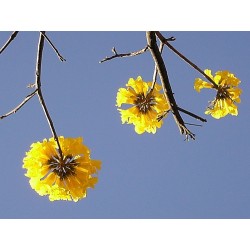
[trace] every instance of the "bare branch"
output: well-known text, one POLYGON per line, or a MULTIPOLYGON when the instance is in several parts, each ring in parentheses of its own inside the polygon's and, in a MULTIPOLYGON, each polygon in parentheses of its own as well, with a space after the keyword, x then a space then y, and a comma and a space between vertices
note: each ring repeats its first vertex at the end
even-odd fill
POLYGON ((42 56, 44 44, 45 32, 40 32, 40 35, 38 44, 38 48, 36 66, 36 70, 35 77, 36 75, 35 85, 37 90, 37 94, 39 98, 40 103, 42 107, 48 122, 52 133, 55 140, 58 146, 58 151, 61 158, 62 160, 63 158, 63 154, 60 145, 59 140, 54 127, 53 122, 51 118, 45 103, 42 92, 41 87, 41 74, 42 56))
POLYGON ((7 47, 14 39, 17 35, 18 33, 18 31, 14 31, 16 32, 13 32, 9 39, 7 41, 2 47, 0 50, 0 55, 7 47))
POLYGON ((207 120, 193 113, 191 113, 191 112, 179 107, 177 107, 179 111, 180 111, 194 118, 203 122, 207 122, 207 120))
POLYGON ((190 138, 195 140, 195 135, 190 131, 186 128, 185 124, 179 112, 178 107, 173 94, 165 65, 158 47, 156 40, 155 32, 150 31, 152 32, 146 32, 146 35, 149 48, 150 51, 157 67, 157 70, 159 74, 164 92, 164 94, 172 112, 177 125, 178 125, 180 132, 180 133, 185 135, 187 140, 190 138))
POLYGON ((163 43, 167 46, 175 53, 186 62, 190 65, 212 83, 215 89, 218 89, 218 85, 207 75, 205 74, 203 70, 200 69, 197 65, 192 62, 177 50, 168 42, 169 40, 170 39, 166 39, 160 32, 156 31, 155 33, 162 43, 163 43))
POLYGON ((36 94, 37 90, 36 88, 36 90, 31 93, 32 94, 27 95, 23 101, 17 106, 12 110, 4 115, 1 116, 0 119, 2 119, 10 115, 15 113, 26 103, 36 94))
POLYGON ((193 126, 201 127, 203 126, 199 124, 187 123, 185 121, 185 124, 193 126))
MULTIPOLYGON (((155 67, 153 77, 153 82, 151 87, 151 91, 153 90, 156 82, 157 75, 158 71, 157 73, 157 67, 155 64, 155 67)), ((162 54, 164 46, 164 43, 162 42, 160 42, 159 50, 161 54, 162 54)), ((177 39, 175 38, 172 36, 172 37, 165 39, 168 41, 174 41, 177 39)))
POLYGON ((54 45, 45 33, 41 32, 41 33, 46 39, 51 46, 54 50, 58 57, 62 62, 67 60, 62 57, 64 56, 62 56, 54 45))
POLYGON ((146 46, 146 47, 138 51, 128 53, 118 54, 114 46, 112 49, 112 51, 114 54, 113 56, 104 58, 104 59, 99 62, 100 63, 110 60, 111 60, 118 57, 125 57, 136 56, 141 54, 147 51, 148 50, 148 46, 146 46))

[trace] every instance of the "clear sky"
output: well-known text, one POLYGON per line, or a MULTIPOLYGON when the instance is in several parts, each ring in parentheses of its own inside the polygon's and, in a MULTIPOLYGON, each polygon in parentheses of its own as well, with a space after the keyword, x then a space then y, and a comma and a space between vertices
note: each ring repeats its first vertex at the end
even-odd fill
MULTIPOLYGON (((175 97, 179 106, 206 118, 207 122, 201 127, 189 126, 190 130, 196 134, 196 140, 187 142, 180 134, 172 116, 164 120, 164 125, 154 134, 135 134, 133 125, 122 125, 119 114, 115 106, 117 88, 124 87, 130 77, 135 78, 140 75, 146 81, 151 81, 154 67, 150 52, 132 58, 119 58, 100 64, 99 60, 112 55, 111 49, 114 45, 119 53, 135 51, 146 46, 145 32, 123 32, 46 32, 67 62, 60 62, 51 47, 46 43, 44 49, 42 72, 42 85, 46 102, 58 134, 67 137, 83 137, 85 143, 91 150, 92 159, 102 159, 102 169, 99 173, 99 181, 94 190, 89 188, 87 198, 77 202, 58 201, 52 202, 45 196, 40 196, 31 188, 22 168, 22 160, 32 143, 51 137, 51 133, 43 112, 36 96, 14 115, 1 120, 1 147, 0 218, 116 218, 147 219, 190 218, 195 219, 218 218, 250 218, 250 178, 249 133, 250 117, 249 113, 250 97, 249 81, 250 49, 250 32, 162 32, 167 37, 173 36, 177 39, 172 43, 178 50, 203 69, 209 68, 214 72, 221 70, 230 70, 241 80, 242 102, 239 106, 239 114, 236 118, 230 115, 217 121, 203 113, 209 101, 215 97, 215 90, 204 90, 198 93, 193 90, 194 78, 203 77, 166 47, 163 53, 175 97)), ((25 96, 32 91, 25 87, 34 81, 36 54, 39 32, 20 32, 16 38, 0 56, 0 114, 5 114, 23 100, 25 96)), ((0 32, 0 47, 9 37, 11 32, 0 32)), ((198 123, 190 117, 183 115, 185 122, 198 123)))

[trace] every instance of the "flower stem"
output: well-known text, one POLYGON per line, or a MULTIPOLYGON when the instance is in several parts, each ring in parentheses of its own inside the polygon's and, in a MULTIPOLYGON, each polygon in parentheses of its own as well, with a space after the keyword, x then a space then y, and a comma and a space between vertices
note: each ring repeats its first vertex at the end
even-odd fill
POLYGON ((218 89, 218 85, 214 82, 214 80, 209 77, 209 76, 205 74, 203 70, 200 69, 197 65, 192 62, 176 49, 167 41, 169 40, 165 38, 160 32, 156 31, 155 33, 162 43, 163 43, 167 46, 175 53, 191 66, 200 73, 207 79, 212 83, 215 89, 218 89))
POLYGON ((39 100, 44 112, 51 130, 53 136, 58 146, 58 150, 60 158, 63 159, 63 154, 60 145, 59 140, 54 127, 53 122, 51 118, 44 100, 41 88, 41 71, 42 59, 42 55, 44 44, 44 36, 45 32, 40 32, 40 35, 38 44, 38 48, 36 66, 36 79, 35 84, 37 91, 37 93, 39 100))

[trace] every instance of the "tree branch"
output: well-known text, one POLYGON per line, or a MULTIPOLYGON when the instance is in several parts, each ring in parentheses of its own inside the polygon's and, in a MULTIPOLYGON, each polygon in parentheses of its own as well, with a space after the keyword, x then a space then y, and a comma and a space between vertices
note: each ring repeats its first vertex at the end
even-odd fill
POLYGON ((2 47, 0 50, 0 55, 7 47, 14 39, 17 35, 18 33, 18 31, 14 31, 16 32, 13 32, 9 39, 7 41, 2 47))
POLYGON ((149 49, 155 62, 159 76, 161 80, 164 92, 164 95, 170 107, 171 111, 172 112, 177 125, 180 131, 180 133, 185 135, 187 140, 190 138, 195 140, 195 135, 190 131, 188 129, 185 125, 185 124, 179 112, 178 107, 173 94, 165 65, 158 47, 156 40, 155 32, 149 31, 150 32, 146 32, 146 36, 148 44, 149 49))
MULTIPOLYGON (((153 91, 156 81, 158 72, 157 70, 157 66, 155 63, 155 67, 153 76, 153 80, 152 85, 150 91, 153 91)), ((163 47, 164 49, 164 45, 161 41, 159 48, 159 51, 162 55, 163 47)))
POLYGON ((45 33, 41 32, 41 33, 46 39, 51 46, 54 50, 58 57, 62 62, 67 60, 65 59, 64 59, 57 49, 45 33))
POLYGON ((148 46, 146 46, 146 47, 138 51, 128 53, 118 54, 114 46, 112 49, 112 53, 113 51, 114 55, 110 57, 107 57, 100 61, 99 63, 102 63, 106 61, 111 60, 118 57, 125 57, 136 56, 141 54, 147 51, 148 50, 148 46))
POLYGON ((4 115, 1 116, 0 119, 2 119, 10 115, 15 113, 26 103, 36 94, 37 90, 36 88, 36 90, 31 93, 32 94, 27 95, 23 101, 16 107, 12 110, 4 115))
POLYGON ((58 146, 58 151, 61 158, 62 160, 63 158, 63 154, 60 145, 59 140, 54 127, 53 122, 51 118, 45 103, 42 92, 41 87, 41 74, 42 56, 44 44, 44 36, 45 32, 40 32, 40 35, 38 45, 37 59, 36 63, 35 84, 37 90, 37 94, 39 98, 40 103, 42 107, 48 122, 52 133, 55 140, 58 146))
MULTIPOLYGON (((0 115, 0 119, 2 119, 9 116, 10 115, 14 114, 15 113, 35 95, 37 91, 37 88, 36 90, 31 93, 32 94, 27 95, 23 101, 13 109, 7 113, 1 116, 0 115)), ((12 33, 10 37, 2 47, 0 50, 0 54, 7 48, 10 43, 14 40, 18 33, 18 31, 16 31, 12 33)))
MULTIPOLYGON (((177 107, 179 111, 180 111, 194 118, 203 122, 207 122, 207 120, 191 112, 179 107, 177 107)), ((186 122, 185 124, 187 124, 186 122)))
POLYGON ((186 62, 196 70, 200 73, 208 80, 212 83, 215 89, 218 89, 218 85, 207 75, 205 74, 203 70, 200 69, 197 65, 192 62, 177 50, 168 42, 169 40, 170 39, 166 39, 160 32, 156 31, 155 33, 162 43, 163 43, 167 46, 175 53, 186 62))

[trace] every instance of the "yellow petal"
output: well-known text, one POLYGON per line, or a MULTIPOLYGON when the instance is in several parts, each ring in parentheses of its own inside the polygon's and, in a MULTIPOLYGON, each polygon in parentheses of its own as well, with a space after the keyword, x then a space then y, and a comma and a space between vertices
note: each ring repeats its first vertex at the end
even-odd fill
POLYGON ((197 92, 201 92, 199 91, 203 88, 213 88, 213 85, 212 84, 202 80, 203 79, 197 78, 196 77, 194 84, 194 88, 197 92))

